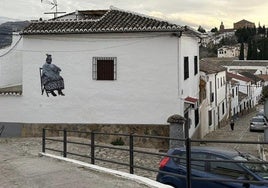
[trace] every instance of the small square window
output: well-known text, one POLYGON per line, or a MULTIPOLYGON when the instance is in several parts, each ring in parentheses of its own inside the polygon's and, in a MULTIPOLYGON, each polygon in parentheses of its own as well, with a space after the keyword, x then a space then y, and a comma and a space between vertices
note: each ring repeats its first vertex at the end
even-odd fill
POLYGON ((94 80, 116 80, 117 76, 117 58, 115 57, 93 57, 92 73, 93 79, 94 80))

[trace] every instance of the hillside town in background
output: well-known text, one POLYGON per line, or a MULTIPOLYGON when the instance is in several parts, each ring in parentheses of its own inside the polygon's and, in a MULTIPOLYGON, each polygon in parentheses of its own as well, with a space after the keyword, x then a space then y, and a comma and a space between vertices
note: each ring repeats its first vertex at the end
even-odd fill
POLYGON ((232 119, 246 114, 262 101, 263 88, 268 85, 268 30, 258 22, 258 26, 248 20, 242 20, 234 23, 232 28, 225 28, 223 21, 218 26, 207 31, 200 25, 197 31, 187 26, 180 26, 135 13, 121 10, 114 7, 109 10, 86 10, 76 11, 47 21, 43 20, 16 22, 7 22, 0 25, 0 104, 0 119, 5 122, 22 122, 30 135, 38 134, 32 130, 32 124, 67 124, 110 125, 110 131, 118 131, 118 125, 125 125, 133 129, 133 125, 138 126, 143 126, 139 132, 148 134, 147 125, 156 125, 149 132, 158 135, 169 136, 169 132, 164 132, 168 117, 174 114, 178 114, 190 120, 189 132, 192 138, 202 138, 208 133, 220 128, 232 119), (61 68, 65 83, 65 97, 52 97, 49 93, 43 95, 40 91, 42 87, 40 69, 45 61, 46 54, 52 55, 53 62, 61 68), (89 20, 95 20, 93 24, 89 20))

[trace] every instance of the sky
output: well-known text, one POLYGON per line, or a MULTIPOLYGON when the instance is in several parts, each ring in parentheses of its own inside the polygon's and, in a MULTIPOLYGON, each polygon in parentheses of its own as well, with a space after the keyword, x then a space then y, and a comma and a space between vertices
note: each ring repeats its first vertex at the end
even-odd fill
MULTIPOLYGON (((90 10, 107 9, 111 6, 130 11, 139 13, 158 18, 180 25, 187 25, 196 29, 201 26, 208 31, 215 27, 219 28, 222 21, 226 29, 233 28, 233 23, 237 22, 243 19, 254 22, 257 27, 260 24, 268 27, 268 1, 266 0, 218 0, 57 0, 58 6, 58 11, 61 11, 69 13, 78 10, 90 10)), ((43 13, 47 12, 51 12, 52 5, 47 2, 50 0, 43 0, 42 4, 40 0, 0 0, 0 17, 4 17, 21 20, 35 20, 41 18, 48 19, 54 17, 43 13)))

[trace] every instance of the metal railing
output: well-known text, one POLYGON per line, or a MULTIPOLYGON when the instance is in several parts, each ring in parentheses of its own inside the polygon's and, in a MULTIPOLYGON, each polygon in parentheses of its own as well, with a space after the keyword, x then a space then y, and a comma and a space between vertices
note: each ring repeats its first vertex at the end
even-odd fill
POLYGON ((108 133, 98 132, 68 131, 66 129, 62 130, 50 129, 43 129, 42 138, 42 152, 46 154, 46 151, 60 152, 64 158, 71 155, 89 159, 91 164, 95 164, 96 161, 101 161, 105 162, 119 165, 124 166, 129 168, 129 173, 134 174, 137 169, 139 169, 156 173, 164 173, 183 178, 185 178, 187 188, 191 188, 191 184, 192 180, 204 181, 223 182, 229 182, 247 184, 251 183, 258 184, 263 184, 263 182, 251 180, 229 179, 207 178, 203 178, 193 177, 191 174, 191 165, 192 161, 203 161, 218 162, 241 163, 268 164, 268 162, 252 162, 248 161, 226 160, 199 159, 191 158, 191 148, 193 143, 212 143, 241 144, 245 144, 264 145, 268 144, 267 142, 251 141, 238 141, 216 140, 201 140, 188 138, 182 139, 177 139, 168 137, 158 136, 141 135, 131 134, 126 134, 108 133), (152 156, 165 157, 170 157, 174 158, 183 159, 186 161, 186 175, 168 172, 164 172, 158 169, 141 166, 134 163, 135 158, 135 154, 144 154, 152 156), (140 149, 136 149, 134 141, 136 138, 149 139, 162 139, 168 141, 173 140, 182 141, 186 142, 185 143, 186 158, 179 157, 176 155, 169 155, 163 152, 158 152, 144 151, 140 149), (128 153, 128 163, 124 162, 120 162, 115 160, 101 158, 96 156, 96 148, 102 149, 106 149, 123 151, 128 153), (96 136, 98 135, 114 136, 121 137, 125 137, 128 142, 127 146, 121 147, 110 145, 96 144, 96 136), (68 140, 67 133, 71 133, 86 134, 91 136, 88 140, 88 143, 73 141, 68 140), (73 144, 87 147, 89 152, 86 154, 76 153, 68 151, 68 144, 73 144), (52 138, 46 136, 47 131, 62 132, 62 139, 52 138), (62 150, 58 149, 52 148, 47 147, 47 141, 54 142, 58 142, 62 144, 62 150))

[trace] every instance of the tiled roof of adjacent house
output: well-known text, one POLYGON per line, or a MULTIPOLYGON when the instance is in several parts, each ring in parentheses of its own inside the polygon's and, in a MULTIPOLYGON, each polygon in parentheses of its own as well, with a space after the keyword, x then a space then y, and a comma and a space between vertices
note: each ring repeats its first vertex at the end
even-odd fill
POLYGON ((268 81, 268 75, 267 74, 263 74, 261 75, 255 75, 257 76, 265 81, 268 81))
POLYGON ((240 74, 253 80, 254 80, 255 83, 260 81, 264 81, 264 80, 253 74, 249 72, 239 72, 239 74, 240 74))
MULTIPOLYGON (((27 27, 23 30, 22 34, 26 35, 39 34, 56 34, 91 33, 111 33, 134 32, 176 32, 180 31, 191 30, 191 29, 167 22, 143 15, 135 13, 122 10, 113 7, 108 10, 97 10, 79 11, 79 19, 71 19, 65 20, 62 18, 69 18, 65 16, 58 17, 60 18, 44 21, 39 21, 33 22, 27 27)), ((67 15, 75 15, 75 13, 71 13, 67 15)))
POLYGON ((241 66, 239 67, 248 66, 268 66, 268 60, 239 60, 236 58, 204 58, 205 60, 212 61, 222 66, 241 66))
POLYGON ((207 60, 203 59, 201 60, 200 61, 200 71, 210 74, 216 73, 228 70, 226 68, 212 61, 207 60))
POLYGON ((248 82, 253 82, 255 81, 247 77, 241 75, 235 74, 228 72, 226 73, 227 77, 228 77, 243 81, 248 82))
POLYGON ((2 88, 0 88, 0 96, 18 96, 22 95, 22 85, 18 85, 14 86, 9 86, 2 88))

